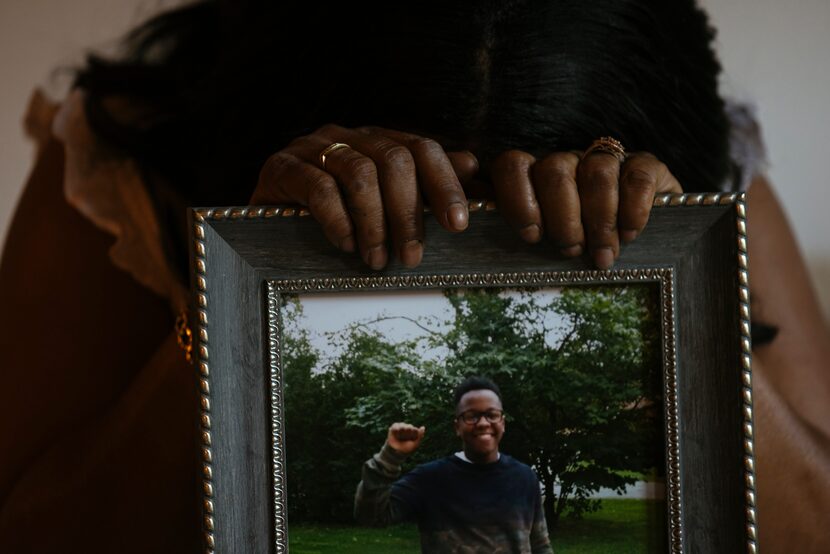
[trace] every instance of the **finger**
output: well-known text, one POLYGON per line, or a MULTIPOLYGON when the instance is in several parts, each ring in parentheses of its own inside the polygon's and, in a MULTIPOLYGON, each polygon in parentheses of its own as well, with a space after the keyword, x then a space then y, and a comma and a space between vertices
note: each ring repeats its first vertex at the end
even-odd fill
POLYGON ((577 169, 577 181, 580 199, 583 227, 586 235, 587 247, 596 266, 601 269, 610 269, 619 253, 619 240, 617 228, 617 214, 619 199, 618 185, 620 166, 618 159, 613 154, 597 151, 582 158, 577 169))
POLYGON ((494 159, 491 170, 491 176, 494 186, 498 205, 509 225, 515 228, 526 242, 537 243, 542 237, 543 226, 541 213, 532 184, 530 174, 535 158, 530 154, 515 150, 510 150, 499 155, 494 159))
POLYGON ((355 251, 354 229, 338 187, 331 175, 289 153, 279 152, 268 158, 260 173, 258 184, 250 201, 252 205, 294 203, 308 207, 312 215, 320 224, 327 239, 343 251, 350 252, 355 251))
MULTIPOLYGON (((370 127, 361 129, 361 132, 372 133, 389 138, 406 147, 410 152, 415 164, 417 180, 437 219, 444 228, 454 232, 463 231, 468 225, 467 201, 459 178, 449 157, 440 144, 433 140, 401 131, 370 127)), ((472 159, 477 169, 477 161, 471 153, 467 153, 472 159)), ((469 158, 466 162, 467 166, 471 165, 469 158)), ((460 156, 456 156, 457 162, 460 156)))
POLYGON ((422 198, 418 188, 414 159, 406 148, 397 143, 381 141, 377 146, 378 156, 376 160, 386 216, 393 246, 401 262, 407 267, 414 267, 421 263, 423 252, 423 209, 422 198))
POLYGON ((324 170, 319 159, 319 153, 333 142, 342 142, 348 144, 343 135, 332 131, 328 136, 319 131, 300 143, 293 143, 283 151, 293 153, 318 167, 334 177, 339 184, 350 216, 355 228, 355 236, 364 262, 373 269, 378 270, 383 268, 388 260, 386 245, 386 221, 376 165, 372 159, 361 151, 361 146, 337 149, 327 155, 324 170))
POLYGON ((635 239, 642 231, 648 221, 658 184, 666 180, 666 174, 669 174, 667 167, 651 154, 644 153, 630 155, 621 169, 620 182, 620 201, 618 217, 620 239, 626 243, 635 239))
POLYGON ((411 426, 407 426, 399 429, 394 433, 396 438, 401 441, 410 441, 415 440, 419 437, 418 429, 411 426))
POLYGON ((421 197, 418 187, 415 161, 411 152, 403 145, 385 136, 347 129, 332 125, 327 125, 318 132, 334 141, 346 143, 367 156, 374 162, 382 199, 383 210, 394 248, 405 266, 414 267, 420 263, 423 251, 423 210, 421 197))
POLYGON ((410 424, 403 422, 395 422, 390 428, 390 430, 401 431, 409 430, 412 429, 416 429, 415 427, 410 424))
POLYGON ((459 151, 455 152, 448 152, 447 155, 460 182, 463 190, 467 199, 490 199, 494 197, 494 192, 492 183, 481 178, 479 173, 480 169, 479 162, 475 155, 468 151, 459 151))
POLYGON ((479 163, 475 155, 468 151, 456 151, 452 152, 447 152, 447 156, 457 177, 461 183, 462 187, 471 182, 475 179, 479 171, 479 163))
POLYGON ((533 165, 533 184, 537 200, 541 209, 544 225, 548 235, 558 247, 563 255, 571 257, 581 255, 584 249, 585 238, 582 223, 579 193, 577 188, 576 175, 579 159, 578 155, 572 152, 558 152, 547 156, 533 165))

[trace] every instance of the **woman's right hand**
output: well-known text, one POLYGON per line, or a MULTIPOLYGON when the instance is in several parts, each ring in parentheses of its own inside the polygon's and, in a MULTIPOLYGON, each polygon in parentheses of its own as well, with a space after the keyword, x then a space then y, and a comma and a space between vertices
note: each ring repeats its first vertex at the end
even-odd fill
POLYGON ((345 252, 359 251, 365 263, 375 270, 385 267, 389 258, 387 244, 406 267, 415 267, 421 262, 423 251, 423 200, 427 201, 440 224, 450 232, 464 231, 468 224, 468 203, 460 182, 478 172, 478 162, 470 152, 447 152, 434 140, 403 132, 373 127, 348 129, 335 125, 325 125, 309 135, 295 139, 285 148, 269 157, 260 173, 259 181, 251 199, 252 204, 296 204, 308 207, 312 215, 321 225, 328 240, 345 252), (323 164, 321 153, 335 143, 342 143, 349 146, 330 150, 323 164))

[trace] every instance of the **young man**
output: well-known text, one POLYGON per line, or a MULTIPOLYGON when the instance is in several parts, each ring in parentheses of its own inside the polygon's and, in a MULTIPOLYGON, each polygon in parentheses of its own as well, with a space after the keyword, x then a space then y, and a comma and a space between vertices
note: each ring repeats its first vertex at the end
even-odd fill
POLYGON ((455 390, 455 433, 462 441, 462 450, 452 455, 417 467, 400 478, 401 466, 405 459, 419 447, 426 430, 406 423, 391 424, 383 449, 365 463, 355 497, 355 518, 363 524, 383 525, 405 521, 417 521, 420 531, 422 553, 548 554, 552 552, 546 526, 538 478, 530 467, 498 451, 505 430, 504 413, 499 389, 491 380, 478 377, 470 377, 461 383, 455 390))

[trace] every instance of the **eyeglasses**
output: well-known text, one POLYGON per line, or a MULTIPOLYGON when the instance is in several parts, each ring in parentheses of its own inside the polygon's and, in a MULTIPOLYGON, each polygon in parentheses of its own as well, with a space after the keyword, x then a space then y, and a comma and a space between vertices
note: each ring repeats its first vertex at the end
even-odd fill
POLYGON ((504 411, 494 409, 483 412, 468 411, 458 415, 455 419, 463 421, 466 425, 474 425, 478 423, 483 416, 489 423, 500 423, 504 418, 504 411))

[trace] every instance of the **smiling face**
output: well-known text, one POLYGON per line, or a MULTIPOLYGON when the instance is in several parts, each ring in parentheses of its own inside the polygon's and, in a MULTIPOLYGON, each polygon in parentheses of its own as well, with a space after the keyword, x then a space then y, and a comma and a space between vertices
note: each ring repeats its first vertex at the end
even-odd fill
POLYGON ((502 404, 499 398, 493 391, 485 389, 469 391, 461 397, 456 410, 455 428, 457 436, 463 441, 463 450, 468 459, 475 463, 490 463, 498 460, 498 446, 505 429, 504 419, 494 422, 490 421, 482 415, 491 412, 502 412, 502 404), (475 423, 466 423, 462 417, 465 414, 481 415, 475 423))

